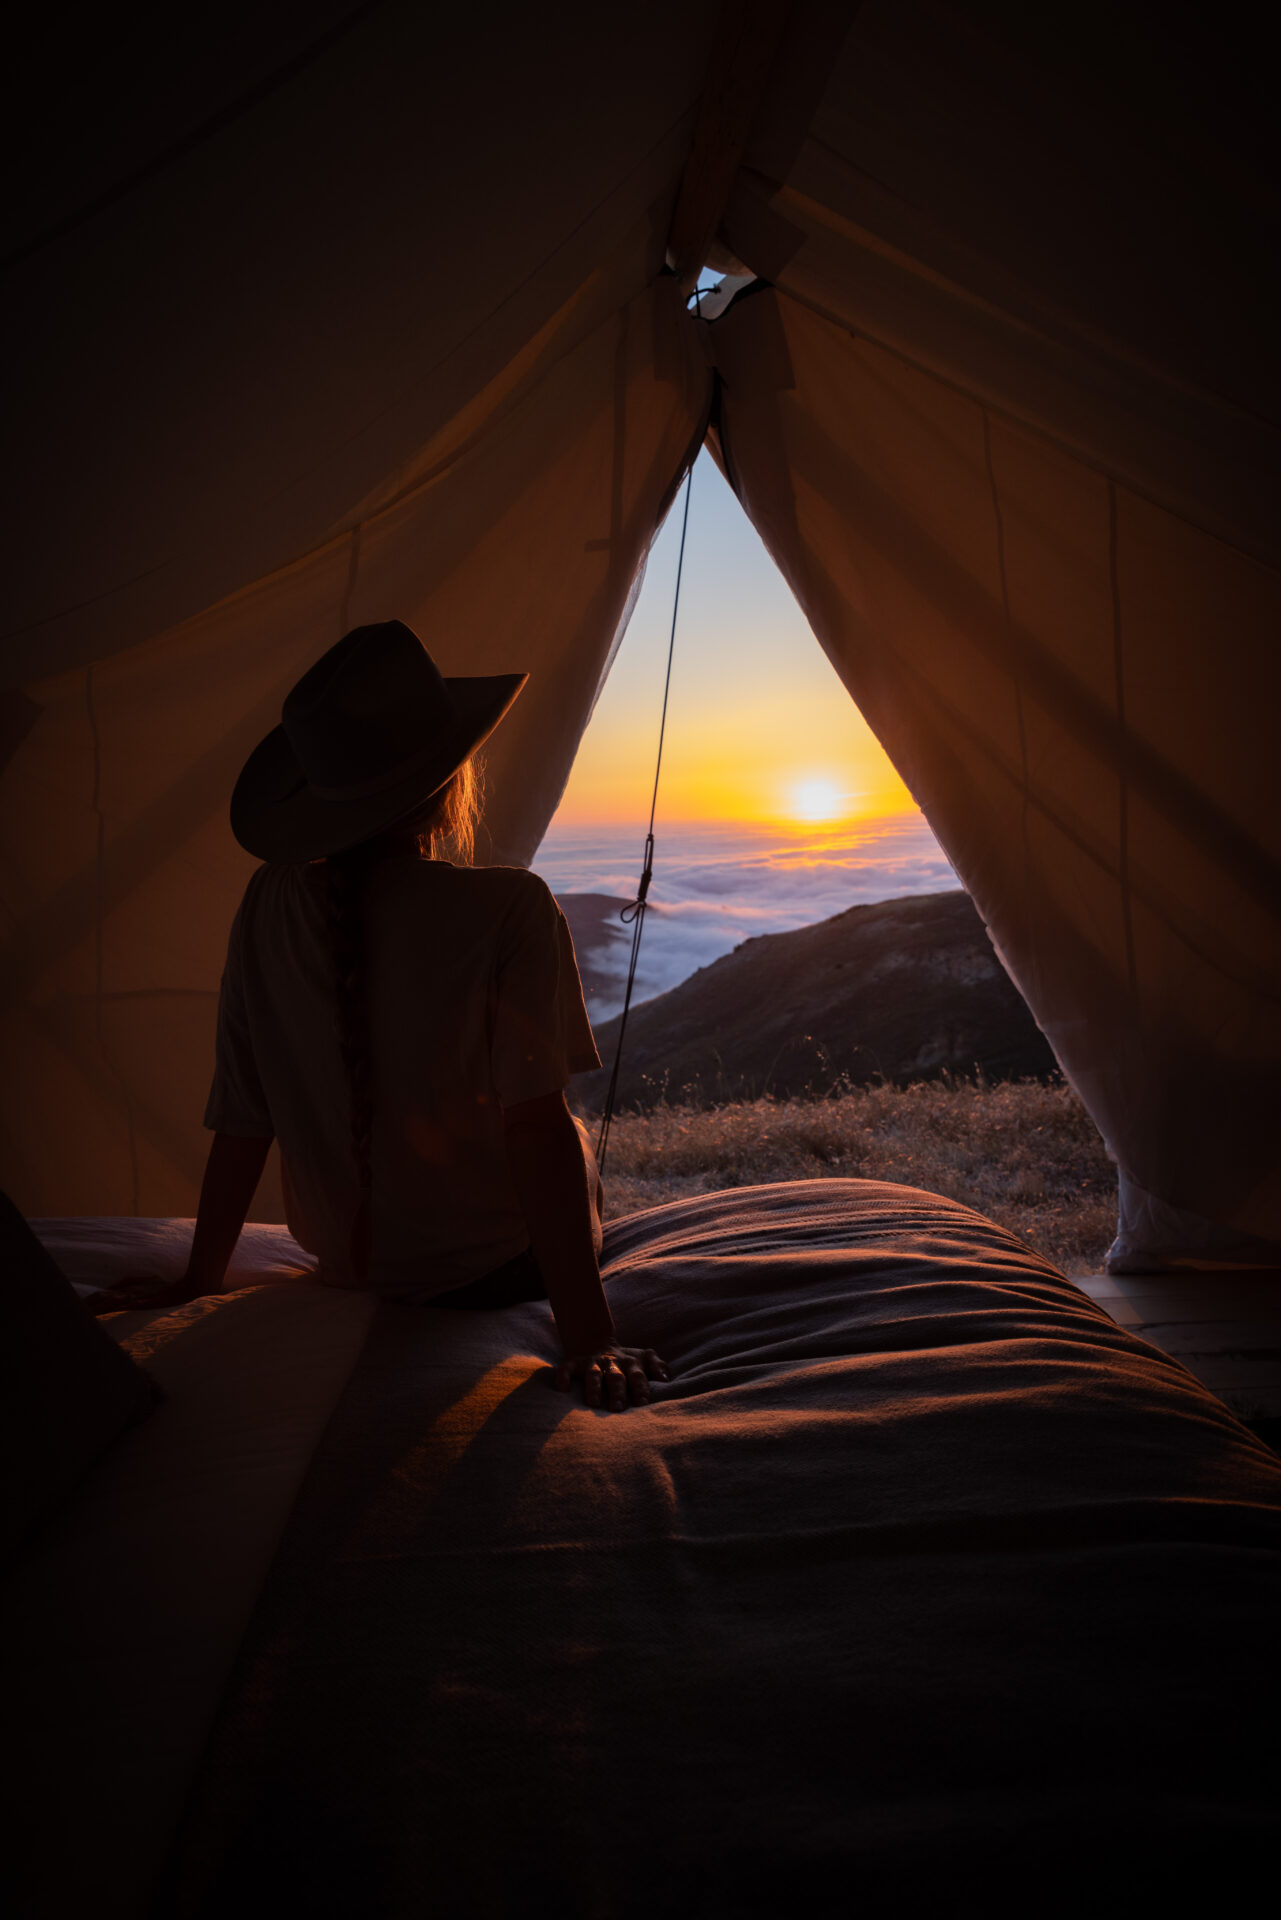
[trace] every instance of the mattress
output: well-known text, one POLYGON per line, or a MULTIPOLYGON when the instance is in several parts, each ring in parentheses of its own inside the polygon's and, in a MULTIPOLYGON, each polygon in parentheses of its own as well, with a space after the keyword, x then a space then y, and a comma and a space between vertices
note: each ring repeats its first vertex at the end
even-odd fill
POLYGON ((873 1903, 1025 1904, 1032 1875, 1042 1913, 1097 1902, 1102 1881, 1132 1899, 1243 1894, 1278 1842, 1272 1647, 1281 1588, 1281 1463, 1173 1359, 1136 1338, 1014 1238, 963 1207, 908 1188, 826 1180, 711 1195, 610 1224, 603 1268, 621 1338, 659 1347, 673 1374, 648 1407, 604 1414, 548 1387, 555 1332, 545 1304, 481 1314, 380 1303, 303 1284, 254 1288, 120 1328, 156 1366, 192 1354, 170 1397, 188 1407, 183 1444, 161 1445, 163 1411, 149 1426, 154 1460, 114 1455, 25 1576, 18 1630, 33 1652, 18 1733, 37 1729, 25 1800, 38 1920, 67 1911, 213 1917, 308 1911, 376 1916, 777 1912, 829 1905, 834 1885, 873 1903), (274 1488, 244 1537, 234 1516, 273 1458, 274 1488), (53 1851, 67 1794, 79 1828, 90 1782, 84 1849, 53 1851), (282 1384, 299 1397, 280 1454, 268 1436, 282 1384), (206 1582, 228 1558, 238 1570, 220 1599, 206 1582))
POLYGON ((470 1317, 381 1305, 280 1547, 168 1868, 160 1912, 204 1919, 287 1903, 374 1914, 762 1914, 831 1909, 837 1887, 880 1908, 1025 1909, 1094 1911, 1105 1880, 1139 1902, 1244 1894, 1278 1842, 1273 1641, 1281 1588, 1281 1464, 1175 1361, 1127 1333, 1025 1246, 967 1209, 911 1189, 836 1180, 737 1191, 665 1207, 610 1227, 606 1284, 623 1339, 659 1347, 673 1374, 649 1407, 611 1416, 547 1390, 554 1337, 545 1306, 470 1317))

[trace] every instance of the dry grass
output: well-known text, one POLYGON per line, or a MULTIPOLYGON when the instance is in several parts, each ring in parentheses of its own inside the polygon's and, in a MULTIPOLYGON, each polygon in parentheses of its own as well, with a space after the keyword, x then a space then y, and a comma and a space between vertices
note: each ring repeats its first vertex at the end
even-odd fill
POLYGON ((614 1116, 605 1181, 607 1219, 693 1194, 759 1183, 827 1177, 869 1178, 916 1186, 960 1200, 1013 1231, 1069 1274, 1097 1271, 1116 1228, 1115 1171, 1095 1127, 1068 1086, 1027 1081, 988 1085, 938 1080, 901 1087, 886 1085, 848 1089, 820 1100, 744 1100, 705 1110, 673 1104, 614 1116))

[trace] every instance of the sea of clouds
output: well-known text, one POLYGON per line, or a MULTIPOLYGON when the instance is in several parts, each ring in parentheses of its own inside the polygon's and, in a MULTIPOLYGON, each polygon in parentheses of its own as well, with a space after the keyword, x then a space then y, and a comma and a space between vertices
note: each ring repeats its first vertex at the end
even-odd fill
MULTIPOLYGON (((646 917, 634 1001, 666 991, 750 937, 809 925, 862 903, 959 887, 956 875, 922 819, 908 816, 859 823, 836 831, 828 828, 779 830, 725 825, 671 825, 657 831, 649 913, 646 917)), ((643 833, 610 827, 576 828, 552 825, 533 864, 555 893, 597 893, 632 899, 637 891, 643 855, 643 833)), ((602 984, 593 1004, 593 1020, 607 1019, 622 1006, 631 931, 619 924, 606 952, 593 950, 594 970, 617 983, 613 994, 602 984)))

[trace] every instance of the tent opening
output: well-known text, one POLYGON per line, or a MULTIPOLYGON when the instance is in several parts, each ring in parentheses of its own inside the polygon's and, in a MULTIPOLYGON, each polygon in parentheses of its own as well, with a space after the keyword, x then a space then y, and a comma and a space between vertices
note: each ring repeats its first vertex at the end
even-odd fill
MULTIPOLYGON (((605 1189, 611 1215, 710 1188, 780 1178, 870 1176, 923 1184, 964 1197, 982 1177, 985 1207, 1072 1272, 1098 1271, 1115 1223, 1115 1172, 928 823, 835 670, 708 448, 695 462, 655 827, 654 875, 622 1058, 605 1189)), ((574 1089, 584 1119, 599 1120, 617 1044, 632 932, 619 916, 637 892, 652 786, 682 520, 679 494, 653 543, 630 621, 581 743, 560 805, 533 863, 557 895, 570 921, 604 1068, 574 1089)))
MULTIPOLYGON (((840 1082, 981 1074, 993 1080, 1054 1074, 1054 1058, 994 954, 959 880, 907 788, 839 678, 709 450, 696 460, 655 827, 655 865, 633 999, 637 1005, 671 992, 751 938, 828 925, 833 952, 867 916, 836 926, 853 908, 899 903, 876 934, 873 967, 887 969, 885 1031, 878 1031, 875 1009, 840 1010, 821 972, 786 1041, 789 1066, 771 1079, 757 1057, 722 1060, 727 1085, 754 1092, 821 1092, 840 1082), (911 1016, 888 973, 928 971, 933 991, 915 983, 911 1016)), ((680 534, 679 503, 654 540, 630 623, 579 749, 564 795, 534 863, 570 914, 594 1025, 603 1031, 623 1005, 630 937, 620 912, 636 894, 653 778, 680 534)), ((624 1085, 637 1082, 624 1058, 624 1085)))
MULTIPOLYGON (((856 903, 958 888, 959 883, 907 789, 818 646, 804 616, 707 449, 696 462, 657 814, 653 914, 644 934, 636 998, 665 992, 747 939, 822 921, 856 903)), ((679 538, 679 509, 672 509, 654 542, 629 626, 576 756, 567 788, 534 864, 558 894, 592 901, 574 910, 596 1020, 608 1020, 620 1007, 626 943, 616 910, 635 894, 653 777, 679 538)))

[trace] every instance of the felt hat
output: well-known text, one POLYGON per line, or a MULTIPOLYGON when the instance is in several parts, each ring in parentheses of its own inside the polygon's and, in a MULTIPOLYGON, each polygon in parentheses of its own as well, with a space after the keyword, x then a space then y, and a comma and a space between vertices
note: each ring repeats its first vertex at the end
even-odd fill
POLYGON ((526 673, 445 678, 411 629, 398 620, 356 628, 335 645, 300 679, 283 702, 282 721, 253 751, 240 774, 231 801, 231 829, 242 846, 265 861, 294 863, 341 852, 411 817, 438 791, 497 726, 528 679, 526 673))

